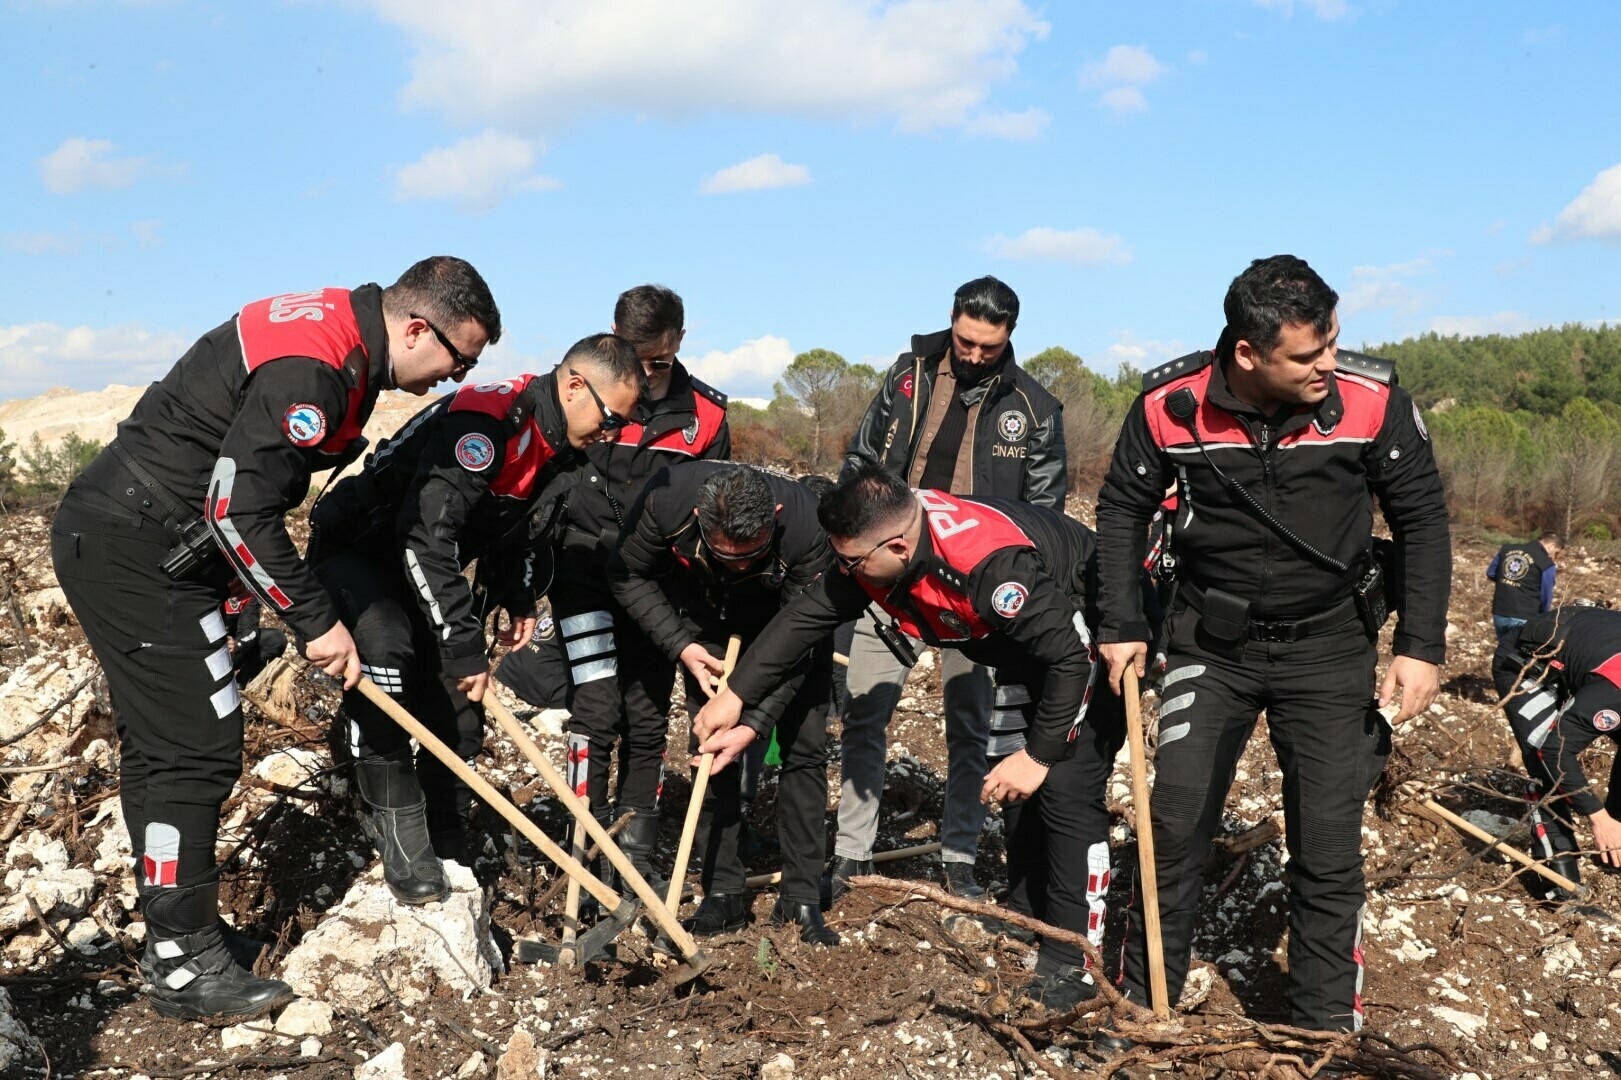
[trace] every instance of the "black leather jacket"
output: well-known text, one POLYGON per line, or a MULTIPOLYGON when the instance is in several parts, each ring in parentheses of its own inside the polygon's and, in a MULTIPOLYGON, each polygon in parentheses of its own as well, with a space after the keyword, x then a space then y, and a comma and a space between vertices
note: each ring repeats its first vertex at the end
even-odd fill
MULTIPOLYGON (((1067 488, 1067 459, 1061 403, 1018 366, 1009 345, 997 374, 988 379, 974 432, 973 489, 955 494, 1002 497, 1062 511, 1067 488)), ((865 464, 880 464, 904 478, 909 472, 928 412, 936 370, 950 346, 950 330, 913 337, 911 350, 901 354, 886 374, 879 391, 856 430, 846 454, 845 475, 865 464)))

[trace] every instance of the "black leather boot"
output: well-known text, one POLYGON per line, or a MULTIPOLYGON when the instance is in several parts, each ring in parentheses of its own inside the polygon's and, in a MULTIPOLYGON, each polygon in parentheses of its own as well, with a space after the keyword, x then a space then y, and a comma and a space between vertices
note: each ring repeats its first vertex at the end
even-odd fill
POLYGON ((719 893, 705 896, 700 903, 695 916, 683 925, 694 937, 710 937, 742 929, 747 925, 749 908, 744 895, 719 893))
POLYGON ((778 897, 772 912, 771 921, 772 926, 782 926, 792 923, 801 926, 800 941, 807 944, 833 947, 841 944, 841 939, 837 932, 827 927, 823 920, 819 904, 796 902, 784 897, 778 897))
POLYGON ((947 892, 968 900, 979 901, 985 899, 985 889, 977 883, 974 877, 974 865, 970 863, 952 861, 942 863, 942 880, 947 892))
MULTIPOLYGON (((1580 886, 1582 885, 1579 859, 1575 853, 1567 852, 1556 855, 1547 861, 1548 868, 1580 886)), ((1575 893, 1562 887, 1548 883, 1546 898, 1557 903, 1566 903, 1577 899, 1588 891, 1584 888, 1575 893)))
MULTIPOLYGON (((268 946, 268 942, 242 934, 221 919, 220 926, 225 945, 235 962, 248 971, 252 971, 258 957, 268 946)), ((134 874, 138 889, 143 879, 143 851, 138 845, 133 854, 134 874)))
POLYGON ((138 891, 146 929, 145 949, 140 965, 152 1006, 162 1016, 173 1019, 218 1018, 238 1021, 254 1017, 291 1002, 297 996, 285 982, 258 978, 238 964, 227 947, 218 913, 218 882, 216 878, 185 888, 144 886, 138 891))
POLYGON ((1045 949, 1038 953, 1034 979, 1024 987, 1023 996, 1031 1002, 1042 1006, 1050 1012, 1066 1013, 1097 996, 1097 985, 1085 968, 1052 959, 1045 949))
POLYGON ((356 781, 369 812, 363 815, 363 827, 381 856, 386 884, 395 898, 406 905, 421 905, 446 899, 452 892, 438 858, 434 854, 427 826, 426 803, 408 748, 386 755, 371 755, 355 762, 356 781))
MULTIPOLYGON (((617 842, 633 866, 642 876, 653 890, 662 897, 667 889, 668 882, 656 874, 653 864, 653 855, 660 819, 657 811, 638 810, 618 835, 617 842)), ((626 882, 620 881, 620 890, 623 895, 631 896, 633 891, 626 882)))
POLYGON ((857 860, 837 855, 832 863, 829 875, 830 886, 827 892, 829 905, 838 901, 850 888, 848 881, 850 877, 875 873, 875 865, 871 859, 857 860))

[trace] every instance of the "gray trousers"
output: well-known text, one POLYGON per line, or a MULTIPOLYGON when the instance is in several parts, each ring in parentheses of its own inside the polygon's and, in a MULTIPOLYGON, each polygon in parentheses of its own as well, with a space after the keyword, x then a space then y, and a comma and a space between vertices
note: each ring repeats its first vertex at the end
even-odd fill
MULTIPOLYGON (((850 652, 842 742, 842 784, 835 855, 858 860, 871 859, 876 838, 886 759, 886 728, 901 696, 908 671, 876 636, 870 614, 858 620, 850 652)), ((948 764, 941 837, 943 862, 975 862, 978 838, 988 812, 978 799, 988 767, 986 753, 992 705, 992 670, 972 664, 955 650, 943 649, 941 655, 948 764)))

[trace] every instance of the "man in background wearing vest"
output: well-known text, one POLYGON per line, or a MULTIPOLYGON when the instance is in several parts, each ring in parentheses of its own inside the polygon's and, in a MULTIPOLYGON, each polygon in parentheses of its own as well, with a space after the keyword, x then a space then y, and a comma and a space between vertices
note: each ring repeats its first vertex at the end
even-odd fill
MULTIPOLYGON (((658 806, 674 667, 612 597, 605 568, 645 481, 665 466, 696 459, 725 460, 731 454, 724 395, 691 376, 676 356, 684 334, 684 306, 679 295, 660 285, 642 285, 621 294, 614 309, 613 332, 631 342, 642 362, 648 385, 643 408, 613 441, 590 447, 569 495, 555 582, 549 596, 571 680, 569 756, 576 765, 584 758, 586 793, 593 815, 606 826, 620 814, 636 812, 616 839, 642 875, 649 876, 658 822, 658 806), (616 812, 608 801, 609 762, 615 740, 620 740, 616 812)), ((536 656, 526 650, 503 664, 503 682, 509 662, 521 668, 536 656)))
MULTIPOLYGON (((524 645, 534 632, 536 601, 551 578, 551 546, 531 535, 531 516, 537 503, 555 499, 559 474, 576 466, 583 448, 616 436, 635 407, 643 381, 641 365, 628 341, 600 333, 574 344, 554 372, 464 387, 417 414, 368 459, 364 470, 339 482, 312 512, 311 560, 352 630, 367 675, 470 764, 483 746, 484 714, 480 704, 489 678, 485 621, 494 607, 509 613, 503 644, 524 645), (476 575, 470 584, 463 571, 476 562, 476 575)), ((358 690, 345 693, 346 742, 355 762, 356 782, 368 810, 364 827, 381 855, 386 885, 401 903, 416 905, 444 900, 451 890, 438 859, 468 860, 462 842, 473 793, 442 762, 424 749, 413 757, 410 737, 358 690)))
POLYGON ((80 474, 64 497, 51 528, 55 572, 109 682, 121 747, 121 799, 138 868, 139 897, 147 929, 142 969, 155 1010, 168 1018, 248 1018, 292 1000, 287 984, 251 974, 247 942, 230 938, 217 913, 219 883, 215 855, 219 811, 241 771, 243 717, 221 609, 236 579, 292 629, 306 658, 351 688, 361 676, 355 644, 327 592, 296 551, 282 517, 307 496, 312 472, 341 465, 363 447, 362 428, 383 388, 424 395, 442 380, 464 378, 486 345, 501 337, 500 314, 481 275, 463 259, 436 257, 416 263, 394 285, 320 289, 259 300, 199 340, 163 379, 148 388, 107 449, 80 474))
MULTIPOLYGON (((1062 512, 1067 486, 1067 461, 1061 404, 1017 365, 1010 341, 1020 310, 1014 290, 992 276, 964 283, 954 295, 950 329, 915 337, 886 375, 850 444, 841 478, 846 481, 865 465, 881 465, 912 487, 1020 500, 1062 512)), ((872 872, 886 757, 886 727, 901 696, 909 669, 879 640, 870 616, 859 619, 850 648, 842 742, 842 787, 830 894, 837 899, 850 875, 872 872)), ((992 699, 991 674, 955 651, 944 651, 941 662, 948 761, 941 836, 943 881, 951 892, 978 900, 985 892, 973 879, 978 839, 987 811, 978 798, 986 770, 992 699)))
POLYGON ((1557 576, 1557 563, 1564 550, 1564 542, 1557 532, 1548 529, 1537 540, 1502 546, 1487 567, 1486 578, 1496 583, 1492 605, 1494 625, 1500 644, 1508 645, 1515 640, 1519 629, 1532 617, 1550 610, 1557 576))

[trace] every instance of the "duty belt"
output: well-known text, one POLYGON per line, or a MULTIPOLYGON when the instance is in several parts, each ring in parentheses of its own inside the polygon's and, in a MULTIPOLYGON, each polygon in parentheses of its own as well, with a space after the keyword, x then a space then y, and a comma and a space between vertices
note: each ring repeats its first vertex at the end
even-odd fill
MULTIPOLYGON (((1314 635, 1337 629, 1356 620, 1355 598, 1348 597, 1322 613, 1295 621, 1261 621, 1250 618, 1247 629, 1248 640, 1275 643, 1294 643, 1314 635)), ((1180 594, 1186 601, 1188 607, 1196 613, 1203 614, 1203 591, 1184 581, 1180 594)))

